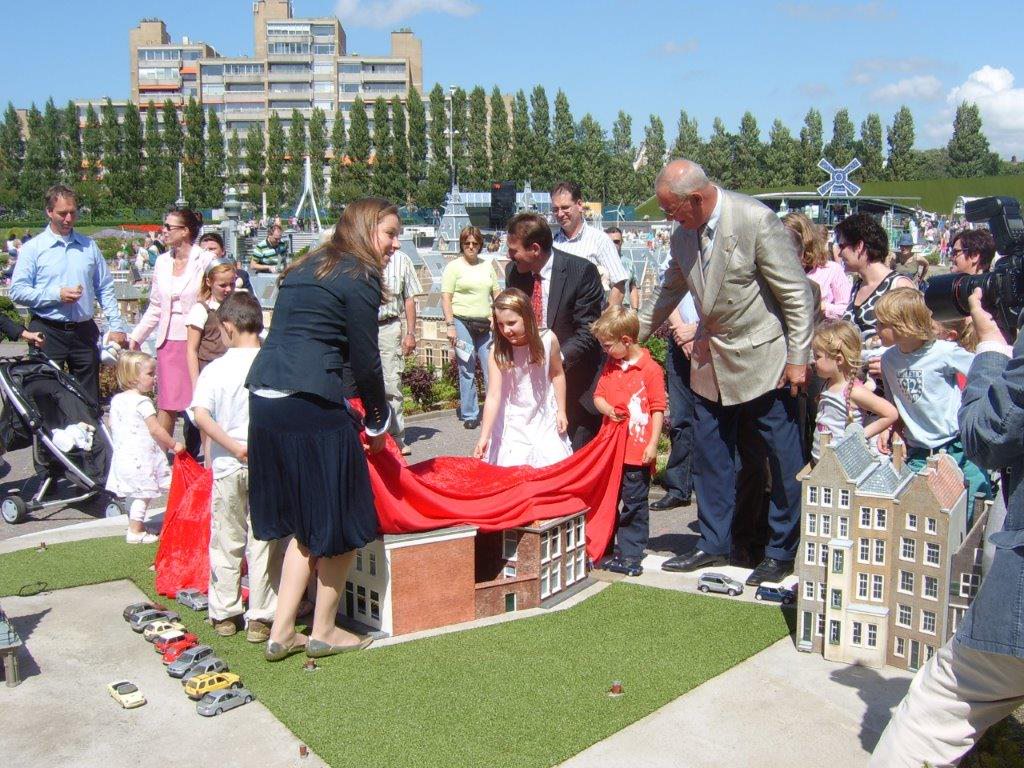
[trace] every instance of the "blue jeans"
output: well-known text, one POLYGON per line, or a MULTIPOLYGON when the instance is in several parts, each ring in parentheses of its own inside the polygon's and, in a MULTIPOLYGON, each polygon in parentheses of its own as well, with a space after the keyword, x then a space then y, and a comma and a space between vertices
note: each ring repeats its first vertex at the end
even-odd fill
POLYGON ((483 373, 484 387, 486 392, 488 377, 488 367, 491 344, 491 334, 489 330, 481 333, 473 333, 457 316, 454 320, 457 338, 471 347, 473 351, 465 362, 456 353, 456 360, 458 371, 460 398, 460 416, 463 421, 475 420, 479 418, 479 402, 475 379, 476 362, 479 358, 483 373))
POLYGON ((648 499, 651 474, 649 467, 626 465, 623 468, 620 495, 620 507, 616 537, 616 544, 622 559, 639 562, 643 560, 649 537, 649 510, 648 499))

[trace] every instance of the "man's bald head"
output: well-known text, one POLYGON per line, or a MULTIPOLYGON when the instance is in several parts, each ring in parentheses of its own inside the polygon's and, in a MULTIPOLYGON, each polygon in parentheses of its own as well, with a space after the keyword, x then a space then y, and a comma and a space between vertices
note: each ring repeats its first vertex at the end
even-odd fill
POLYGON ((703 169, 699 164, 682 158, 668 163, 659 174, 655 182, 655 194, 667 219, 674 220, 686 229, 696 229, 709 219, 717 201, 717 189, 712 185, 703 169))
POLYGON ((656 178, 655 189, 663 187, 678 198, 703 190, 711 185, 706 173, 700 165, 691 161, 683 159, 669 161, 656 178))

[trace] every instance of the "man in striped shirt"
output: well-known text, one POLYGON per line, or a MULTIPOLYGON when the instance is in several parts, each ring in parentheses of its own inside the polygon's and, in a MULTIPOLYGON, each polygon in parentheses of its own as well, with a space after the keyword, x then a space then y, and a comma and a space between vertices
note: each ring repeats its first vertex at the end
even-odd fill
POLYGON ((584 258, 598 266, 610 284, 610 292, 607 298, 609 305, 622 305, 629 276, 615 247, 607 234, 584 221, 581 189, 577 183, 563 181, 556 184, 551 191, 552 210, 560 227, 554 238, 553 247, 557 250, 584 258))
POLYGON ((381 282, 387 297, 378 314, 378 334, 386 396, 393 413, 389 430, 405 456, 412 452, 405 444, 401 375, 404 370, 405 357, 413 353, 416 347, 416 310, 415 297, 424 293, 409 256, 400 250, 392 255, 385 266, 381 282), (404 314, 405 322, 405 332, 403 335, 401 319, 404 314))
POLYGON ((266 238, 257 244, 250 255, 250 269, 254 272, 276 274, 282 272, 286 264, 288 252, 288 246, 282 239, 282 231, 281 224, 270 224, 266 238))

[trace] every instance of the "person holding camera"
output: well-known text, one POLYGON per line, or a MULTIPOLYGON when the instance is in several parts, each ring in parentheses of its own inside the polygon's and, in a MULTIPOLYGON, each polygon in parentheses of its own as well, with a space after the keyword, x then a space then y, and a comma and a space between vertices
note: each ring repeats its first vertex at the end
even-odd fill
POLYGON ((1003 498, 1008 510, 1003 530, 990 537, 997 551, 978 593, 952 639, 941 647, 915 678, 875 748, 870 764, 873 768, 930 765, 936 768, 955 765, 989 728, 1024 703, 1024 486, 1020 483, 1024 468, 1024 335, 1019 333, 1022 315, 1018 319, 1018 334, 1012 353, 992 315, 982 307, 982 289, 976 288, 967 299, 979 342, 977 354, 970 370, 959 413, 960 430, 966 457, 985 468, 1001 470, 1003 498))

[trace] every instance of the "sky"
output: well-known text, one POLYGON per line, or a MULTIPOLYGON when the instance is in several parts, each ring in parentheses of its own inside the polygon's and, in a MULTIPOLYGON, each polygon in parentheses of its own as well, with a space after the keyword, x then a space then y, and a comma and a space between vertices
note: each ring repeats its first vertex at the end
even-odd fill
MULTIPOLYGON (((506 93, 543 84, 552 103, 558 88, 566 93, 576 120, 590 112, 609 133, 619 109, 631 114, 638 142, 651 113, 663 118, 667 142, 673 142, 681 108, 698 120, 700 133, 707 138, 716 115, 735 133, 745 110, 754 113, 765 141, 774 118, 780 118, 796 136, 809 107, 822 111, 827 142, 835 111, 847 107, 857 128, 868 113, 877 112, 887 127, 902 103, 913 111, 918 149, 943 146, 950 138, 956 105, 965 99, 978 104, 991 146, 1004 157, 1024 157, 1024 49, 1020 37, 1020 20, 994 0, 918 2, 805 2, 764 0, 709 3, 662 0, 594 0, 557 3, 525 0, 293 0, 295 17, 338 16, 346 29, 349 53, 387 55, 390 30, 407 25, 423 42, 425 91, 434 84, 497 87, 506 93)), ((59 105, 72 98, 128 98, 128 32, 143 16, 163 18, 174 41, 184 36, 209 43, 223 55, 252 55, 251 0, 103 0, 99 2, 2 0, 7 30, 0 68, 0 103, 24 107, 52 96, 59 105)))

